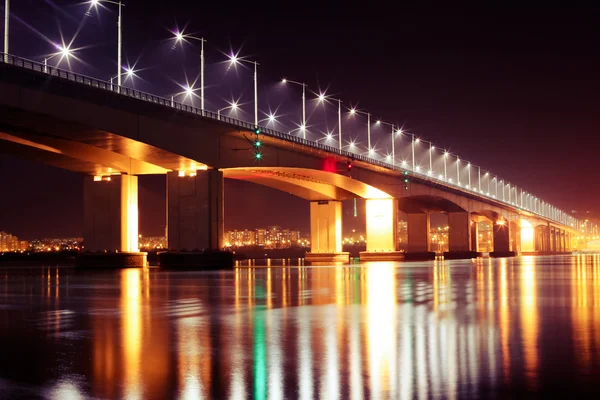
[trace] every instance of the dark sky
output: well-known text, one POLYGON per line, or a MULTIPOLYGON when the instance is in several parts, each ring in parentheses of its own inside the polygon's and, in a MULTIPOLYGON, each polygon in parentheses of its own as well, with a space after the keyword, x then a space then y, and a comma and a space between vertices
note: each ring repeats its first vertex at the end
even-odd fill
MULTIPOLYGON (((600 214, 599 129, 600 7, 584 2, 417 2, 395 1, 392 6, 367 1, 354 7, 351 2, 333 4, 292 2, 263 5, 222 2, 128 0, 124 15, 124 45, 128 61, 138 60, 139 75, 145 79, 136 87, 163 95, 177 91, 173 81, 182 82, 184 70, 191 79, 198 74, 197 54, 189 46, 179 53, 170 50, 168 29, 188 24, 187 31, 207 38, 207 102, 212 109, 224 106, 223 98, 243 93, 245 101, 251 101, 251 77, 246 71, 224 74, 222 52, 242 48, 240 55, 247 55, 260 62, 259 79, 263 96, 278 96, 274 85, 282 76, 305 81, 314 90, 329 87, 329 92, 406 128, 424 138, 494 172, 563 209, 600 214)), ((82 183, 79 175, 0 154, 0 227, 25 238, 82 235, 82 183)), ((13 0, 11 53, 40 60, 49 50, 42 37, 59 38, 59 25, 66 39, 74 36, 86 7, 67 1, 13 0)), ((308 203, 284 193, 244 183, 226 181, 226 229, 274 225, 308 230, 308 203)), ((89 46, 78 53, 84 63, 73 63, 73 70, 106 79, 116 67, 114 8, 88 18, 78 35, 73 47, 89 46)), ((143 177, 140 181, 140 233, 153 236, 164 232, 164 177, 143 177)), ((351 218, 344 223, 349 227, 358 221, 351 218)))

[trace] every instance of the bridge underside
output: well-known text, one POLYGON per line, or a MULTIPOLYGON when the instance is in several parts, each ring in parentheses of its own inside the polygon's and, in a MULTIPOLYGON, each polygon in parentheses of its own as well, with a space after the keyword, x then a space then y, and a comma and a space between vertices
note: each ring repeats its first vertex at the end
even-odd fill
POLYGON ((70 170, 95 175, 115 173, 125 173, 133 175, 164 174, 169 171, 205 169, 206 165, 202 163, 142 142, 100 130, 95 130, 77 123, 67 122, 41 115, 31 116, 17 110, 0 107, 0 151, 6 153, 70 170))

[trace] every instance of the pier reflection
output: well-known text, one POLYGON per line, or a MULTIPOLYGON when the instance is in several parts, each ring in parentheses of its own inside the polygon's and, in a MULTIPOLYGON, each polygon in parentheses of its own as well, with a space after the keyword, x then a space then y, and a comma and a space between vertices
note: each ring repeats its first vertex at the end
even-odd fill
POLYGON ((600 369, 600 256, 574 256, 554 265, 540 264, 540 258, 482 259, 458 263, 439 261, 410 265, 387 262, 329 267, 274 265, 242 267, 226 272, 169 271, 138 269, 97 273, 90 284, 72 271, 46 267, 31 276, 30 285, 12 285, 11 276, 3 275, 2 296, 39 297, 42 310, 32 324, 52 347, 74 342, 83 362, 65 367, 65 359, 54 359, 69 375, 88 370, 89 382, 57 378, 50 393, 61 393, 70 388, 84 396, 103 398, 302 398, 352 399, 375 398, 443 398, 482 397, 513 386, 529 392, 543 391, 553 373, 586 384, 600 369), (563 367, 556 373, 545 360, 552 349, 558 348, 557 336, 560 340, 563 367))

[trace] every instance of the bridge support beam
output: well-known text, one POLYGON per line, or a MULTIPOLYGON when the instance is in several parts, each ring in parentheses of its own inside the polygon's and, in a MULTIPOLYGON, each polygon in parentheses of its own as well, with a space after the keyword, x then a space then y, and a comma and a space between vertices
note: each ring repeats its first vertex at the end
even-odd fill
POLYGON ((199 170, 189 176, 179 176, 179 172, 167 172, 167 228, 168 248, 171 252, 185 250, 190 251, 219 250, 223 248, 224 217, 223 212, 224 199, 223 190, 223 172, 213 169, 208 170, 199 170))
POLYGON ((407 216, 407 228, 408 238, 406 260, 414 260, 435 259, 435 253, 430 251, 430 213, 409 213, 407 216))
POLYGON ((140 267, 146 265, 146 253, 140 253, 138 247, 138 176, 122 175, 113 175, 104 177, 85 176, 84 181, 84 242, 86 253, 82 253, 77 259, 77 265, 85 267, 140 267))
POLYGON ((462 259, 473 258, 478 256, 477 252, 471 250, 472 242, 472 227, 475 223, 471 221, 469 212, 448 212, 449 240, 449 251, 444 253, 444 258, 449 259, 462 259))
POLYGON ((366 251, 360 253, 360 261, 387 261, 400 260, 404 259, 404 253, 396 251, 397 235, 397 213, 398 205, 396 199, 366 199, 366 251))
POLYGON ((490 257, 501 257, 514 256, 515 252, 510 250, 510 223, 506 220, 496 220, 493 225, 493 237, 494 251, 490 253, 490 257))
POLYGON ((342 252, 342 206, 340 201, 315 201, 310 203, 311 252, 305 255, 306 262, 349 262, 349 252, 342 252))

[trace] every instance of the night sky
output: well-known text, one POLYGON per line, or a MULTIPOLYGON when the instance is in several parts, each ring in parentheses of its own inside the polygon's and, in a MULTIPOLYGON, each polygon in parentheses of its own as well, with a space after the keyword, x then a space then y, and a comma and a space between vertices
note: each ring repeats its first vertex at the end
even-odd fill
MULTIPOLYGON (((283 76, 305 82, 314 90, 329 88, 328 92, 385 120, 403 125, 406 129, 479 165, 489 167, 494 173, 565 210, 600 214, 599 150, 600 66, 600 6, 579 2, 558 8, 558 2, 453 2, 444 7, 432 2, 394 2, 393 8, 367 1, 355 8, 348 2, 330 6, 322 3, 291 2, 260 6, 250 2, 240 5, 229 2, 127 0, 124 12, 124 60, 142 69, 135 87, 162 95, 178 92, 176 82, 185 82, 185 73, 192 81, 199 71, 198 55, 193 46, 172 50, 169 30, 187 25, 186 32, 207 38, 207 109, 221 108, 232 95, 251 103, 252 85, 250 71, 227 72, 222 62, 231 49, 259 62, 260 104, 280 104, 296 121, 300 108, 298 87, 281 90, 277 83, 283 76)), ((81 236, 83 230, 82 175, 0 154, 0 228, 24 238, 81 236)), ((113 6, 84 17, 87 6, 68 1, 12 0, 11 53, 40 61, 53 50, 43 37, 58 41, 61 32, 68 41, 82 26, 72 47, 83 47, 71 67, 75 71, 107 80, 116 70, 116 15, 113 6)), ((226 181, 226 229, 275 225, 308 231, 308 202, 280 192, 246 183, 226 181)), ((164 176, 140 177, 140 232, 148 236, 164 234, 164 176)), ((345 218, 346 227, 360 226, 359 219, 345 218)), ((250 116, 252 104, 243 107, 250 116)))

